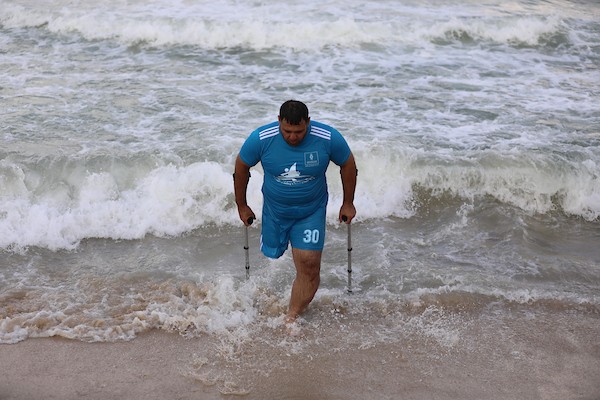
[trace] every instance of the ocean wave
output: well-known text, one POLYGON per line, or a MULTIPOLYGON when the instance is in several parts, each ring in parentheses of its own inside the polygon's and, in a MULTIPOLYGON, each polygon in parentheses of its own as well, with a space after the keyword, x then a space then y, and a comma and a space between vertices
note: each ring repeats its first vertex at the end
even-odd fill
POLYGON ((229 17, 213 16, 200 7, 191 7, 186 14, 176 7, 155 11, 148 9, 117 9, 99 8, 63 9, 52 10, 14 5, 6 5, 0 13, 0 24, 4 29, 23 28, 41 28, 55 34, 76 34, 87 40, 110 40, 126 45, 169 46, 191 45, 211 49, 234 48, 262 49, 271 48, 285 48, 301 50, 320 49, 330 46, 353 46, 365 44, 385 45, 396 44, 406 45, 482 42, 516 45, 536 46, 555 42, 562 43, 569 40, 569 36, 564 34, 565 22, 558 17, 541 15, 497 17, 450 16, 446 18, 418 15, 383 15, 373 20, 343 14, 328 19, 324 17, 291 20, 274 15, 260 13, 260 9, 247 8, 247 14, 242 15, 239 10, 229 17), (560 40, 550 40, 560 36, 560 40))
POLYGON ((427 206, 432 199, 461 199, 472 202, 485 197, 490 197, 501 203, 510 205, 530 213, 546 214, 558 210, 591 221, 597 220, 600 216, 600 166, 593 160, 572 161, 550 155, 531 155, 526 148, 508 155, 491 151, 449 156, 428 154, 425 150, 408 148, 401 150, 384 148, 377 144, 369 145, 364 142, 357 156, 361 173, 357 190, 357 205, 368 218, 383 218, 388 216, 409 217, 419 212, 427 212, 427 206))
POLYGON ((529 17, 511 17, 499 19, 473 18, 453 18, 447 21, 443 21, 426 28, 421 34, 425 37, 429 36, 434 43, 460 42, 464 43, 485 42, 523 46, 534 46, 551 43, 550 38, 560 36, 562 40, 557 40, 558 45, 569 40, 561 31, 561 20, 555 16, 550 18, 531 16, 529 17))
MULTIPOLYGON (((0 248, 16 250, 36 246, 57 250, 76 248, 81 240, 88 238, 140 239, 147 235, 164 236, 178 236, 208 224, 226 226, 239 224, 233 196, 231 166, 209 161, 196 162, 188 165, 169 164, 156 167, 142 162, 137 166, 111 159, 91 170, 83 161, 66 163, 56 161, 31 167, 6 160, 0 161, 0 179, 3 189, 0 199, 0 248)), ((448 207, 459 206, 465 202, 474 203, 479 199, 490 198, 532 214, 545 214, 558 211, 590 221, 600 218, 600 168, 594 161, 569 162, 552 159, 481 153, 474 159, 445 160, 417 149, 391 149, 366 145, 354 147, 360 171, 355 203, 359 213, 356 221, 394 217, 410 218, 416 215, 427 215, 430 209, 446 202, 448 207)), ((343 189, 335 166, 328 170, 330 197, 327 213, 328 223, 335 223, 343 189)), ((255 167, 248 189, 249 202, 259 217, 262 206, 262 170, 255 167)))
POLYGON ((85 172, 79 176, 74 176, 69 172, 54 171, 58 176, 39 177, 38 172, 24 172, 22 168, 14 165, 9 170, 5 168, 0 179, 6 189, 0 197, 0 248, 20 249, 29 246, 45 247, 53 250, 64 249, 74 249, 83 238, 139 239, 148 234, 160 236, 176 236, 207 223, 230 224, 237 220, 233 207, 231 174, 218 164, 210 162, 200 162, 186 167, 168 165, 149 171, 145 176, 128 187, 120 187, 118 182, 128 173, 127 169, 112 172, 85 172), (46 186, 48 179, 54 183, 46 186))

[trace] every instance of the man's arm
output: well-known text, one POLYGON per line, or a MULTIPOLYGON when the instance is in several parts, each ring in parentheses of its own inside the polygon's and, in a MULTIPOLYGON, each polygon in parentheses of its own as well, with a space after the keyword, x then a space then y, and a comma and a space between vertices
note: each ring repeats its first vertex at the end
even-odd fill
POLYGON ((341 223, 343 215, 347 218, 345 222, 349 224, 356 214, 356 210, 353 203, 357 179, 357 173, 358 173, 354 157, 351 152, 350 155, 345 163, 340 168, 343 191, 343 202, 340 209, 339 218, 341 223))
POLYGON ((250 175, 250 167, 242 161, 239 155, 238 155, 235 162, 234 183, 235 200, 240 218, 248 227, 250 218, 254 219, 256 218, 254 213, 247 203, 247 188, 250 175))

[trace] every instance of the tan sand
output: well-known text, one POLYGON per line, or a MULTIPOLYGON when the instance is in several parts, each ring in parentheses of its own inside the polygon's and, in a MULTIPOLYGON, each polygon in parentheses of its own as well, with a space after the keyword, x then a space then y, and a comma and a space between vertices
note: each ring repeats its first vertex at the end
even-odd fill
POLYGON ((145 399, 223 399, 240 397, 246 399, 437 399, 600 400, 600 316, 587 312, 553 311, 540 313, 534 317, 523 311, 496 318, 468 318, 455 343, 442 343, 430 336, 408 336, 398 341, 373 343, 353 348, 331 348, 332 341, 343 340, 345 332, 324 326, 321 332, 304 332, 299 338, 289 338, 281 331, 268 338, 251 336, 241 340, 208 335, 187 339, 176 334, 155 331, 144 334, 132 341, 115 343, 87 343, 59 338, 31 339, 12 345, 0 345, 0 399, 63 399, 145 399))

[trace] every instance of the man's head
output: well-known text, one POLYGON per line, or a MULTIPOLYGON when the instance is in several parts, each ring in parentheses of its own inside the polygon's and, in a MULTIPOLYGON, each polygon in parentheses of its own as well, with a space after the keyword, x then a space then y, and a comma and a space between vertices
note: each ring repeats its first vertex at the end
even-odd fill
POLYGON ((280 130, 285 141, 292 146, 296 146, 301 143, 306 135, 309 122, 310 122, 309 112, 307 106, 302 102, 294 100, 288 100, 281 105, 278 118, 280 130))
POLYGON ((290 124, 295 125, 299 125, 303 120, 307 122, 309 121, 309 112, 307 106, 303 103, 299 101, 293 100, 288 100, 281 105, 279 115, 279 120, 286 120, 290 124))

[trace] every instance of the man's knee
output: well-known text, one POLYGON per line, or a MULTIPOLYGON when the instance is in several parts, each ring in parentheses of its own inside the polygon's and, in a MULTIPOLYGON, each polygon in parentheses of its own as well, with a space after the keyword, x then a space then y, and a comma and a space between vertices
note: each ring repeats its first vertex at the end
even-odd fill
POLYGON ((293 249, 294 260, 298 273, 306 275, 314 279, 314 277, 318 277, 320 273, 321 255, 322 251, 307 250, 297 249, 293 249))

